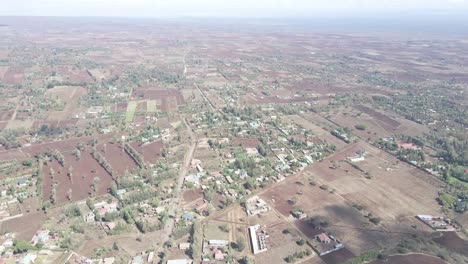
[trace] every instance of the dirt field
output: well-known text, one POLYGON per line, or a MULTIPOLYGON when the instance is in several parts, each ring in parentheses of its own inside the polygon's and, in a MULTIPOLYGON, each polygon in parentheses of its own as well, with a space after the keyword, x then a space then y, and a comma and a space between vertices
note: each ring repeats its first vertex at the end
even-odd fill
POLYGON ((0 222, 0 228, 1 232, 12 232, 17 234, 17 238, 29 241, 32 238, 36 231, 40 229, 43 223, 47 217, 43 212, 36 212, 38 213, 33 213, 25 215, 24 216, 0 222))
POLYGON ((439 237, 433 239, 435 242, 449 249, 460 253, 468 256, 468 241, 466 241, 462 239, 454 232, 442 232, 439 237))
POLYGON ((140 153, 141 153, 145 162, 149 163, 153 163, 155 162, 162 157, 162 152, 163 144, 161 140, 160 140, 149 143, 144 143, 146 144, 141 145, 136 142, 132 142, 130 143, 132 147, 140 153))
POLYGON ((65 105, 64 111, 50 111, 48 117, 49 120, 63 120, 73 118, 74 114, 77 110, 77 105, 80 100, 73 100, 74 97, 76 99, 81 97, 82 95, 86 93, 86 89, 84 87, 72 86, 57 86, 53 88, 48 90, 47 89, 47 94, 51 96, 54 99, 65 105))
MULTIPOLYGON (((440 209, 436 201, 438 187, 433 185, 438 183, 432 176, 419 171, 412 167, 365 143, 361 143, 350 145, 321 162, 315 164, 292 178, 289 178, 260 195, 278 211, 285 216, 289 216, 289 211, 295 208, 301 208, 310 216, 321 216, 327 219, 331 226, 326 229, 340 239, 353 254, 357 255, 385 244, 397 243, 401 239, 417 232, 410 226, 415 225, 422 228, 417 230, 426 234, 431 232, 415 219, 415 214, 438 214, 440 209), (354 154, 359 149, 366 149, 366 162, 359 163, 360 167, 372 175, 372 179, 367 179, 362 172, 343 162, 339 162, 340 167, 336 169, 331 169, 331 160, 339 161, 354 154), (381 223, 377 225, 372 224, 363 216, 369 213, 381 219, 381 223), (361 212, 351 206, 359 205, 364 208, 361 212), (313 178, 317 186, 313 186, 308 183, 313 178), (327 191, 318 187, 325 184, 327 191), (295 199, 295 204, 290 203, 295 199)), ((317 231, 296 222, 296 226, 309 237, 315 236, 317 231)))
POLYGON ((15 111, 13 110, 9 111, 1 111, 0 114, 0 121, 7 121, 11 120, 15 111))
POLYGON ((72 200, 75 201, 84 200, 94 193, 91 187, 95 177, 99 178, 95 195, 101 195, 107 193, 113 179, 97 162, 88 151, 82 151, 80 160, 77 160, 76 157, 69 153, 64 154, 65 160, 65 166, 63 167, 55 160, 44 166, 42 171, 43 183, 42 182, 43 189, 42 193, 44 201, 50 199, 51 195, 53 181, 58 183, 56 188, 58 204, 68 202, 67 193, 71 188, 72 192, 72 200), (69 166, 72 166, 73 170, 73 175, 71 179, 67 175, 69 166), (50 173, 50 167, 55 171, 54 179, 51 178, 50 173))
POLYGON ((307 129, 311 130, 313 134, 329 143, 335 145, 339 149, 344 148, 347 144, 343 141, 330 134, 331 129, 334 128, 332 124, 320 116, 316 114, 308 113, 307 116, 303 116, 295 115, 287 116, 288 119, 293 121, 297 124, 307 129), (330 130, 330 131, 325 130, 324 127, 330 130))
POLYGON ((348 249, 344 248, 328 254, 321 256, 322 260, 327 264, 338 264, 342 263, 347 260, 352 258, 356 256, 351 252, 348 249))
POLYGON ((181 92, 177 90, 169 90, 147 89, 139 89, 133 91, 132 97, 137 100, 146 99, 155 100, 157 104, 157 108, 163 111, 172 111, 176 110, 178 106, 183 105, 185 102, 184 98, 181 92))
POLYGON ((97 148, 105 157, 107 161, 111 164, 113 171, 117 175, 123 175, 125 171, 130 172, 138 166, 131 157, 122 149, 120 144, 114 144, 110 143, 100 144, 97 148))
POLYGON ((411 254, 407 255, 401 255, 393 256, 389 257, 386 261, 378 260, 373 261, 369 264, 446 264, 448 263, 444 261, 437 257, 433 256, 426 255, 420 254, 411 254))

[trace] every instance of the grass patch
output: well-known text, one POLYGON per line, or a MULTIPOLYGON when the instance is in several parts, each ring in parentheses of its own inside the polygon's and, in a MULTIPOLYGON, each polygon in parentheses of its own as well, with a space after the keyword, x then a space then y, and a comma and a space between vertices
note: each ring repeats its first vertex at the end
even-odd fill
POLYGON ((126 122, 128 123, 132 122, 134 117, 137 106, 137 102, 135 101, 129 101, 128 104, 126 112, 126 122))
POLYGON ((147 112, 154 113, 157 111, 157 107, 156 102, 155 100, 148 100, 147 103, 147 112))

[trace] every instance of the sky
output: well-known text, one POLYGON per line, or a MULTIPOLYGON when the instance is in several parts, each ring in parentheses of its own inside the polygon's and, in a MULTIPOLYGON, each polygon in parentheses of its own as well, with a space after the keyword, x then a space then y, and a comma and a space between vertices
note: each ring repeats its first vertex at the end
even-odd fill
POLYGON ((468 0, 0 0, 0 16, 108 16, 131 17, 182 17, 186 16, 193 17, 283 17, 344 16, 357 16, 362 14, 373 15, 395 13, 404 13, 408 14, 426 12, 449 14, 455 13, 461 15, 468 13, 468 0))

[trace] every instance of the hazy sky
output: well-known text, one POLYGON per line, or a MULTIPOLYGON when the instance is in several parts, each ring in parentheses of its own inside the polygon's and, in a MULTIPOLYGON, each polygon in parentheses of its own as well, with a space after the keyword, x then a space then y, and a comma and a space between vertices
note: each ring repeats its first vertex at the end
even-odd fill
POLYGON ((374 12, 380 13, 391 12, 420 12, 428 10, 440 12, 468 12, 468 0, 0 0, 0 15, 4 16, 13 15, 62 16, 112 16, 145 17, 192 16, 223 16, 240 17, 247 16, 252 17, 303 16, 336 15, 357 15, 363 13, 370 14, 374 12))

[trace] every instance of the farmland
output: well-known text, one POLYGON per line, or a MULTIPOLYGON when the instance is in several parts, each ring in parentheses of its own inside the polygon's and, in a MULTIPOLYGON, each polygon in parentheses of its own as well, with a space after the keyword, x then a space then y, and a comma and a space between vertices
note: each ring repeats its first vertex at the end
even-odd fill
POLYGON ((351 263, 467 263, 467 169, 466 107, 468 42, 462 36, 402 35, 364 30, 356 34, 339 30, 331 33, 284 22, 277 25, 224 21, 196 23, 181 21, 84 18, 28 18, 0 17, 2 39, 0 45, 0 115, 0 244, 11 245, 0 249, 8 264, 36 253, 46 263, 57 261, 100 263, 115 257, 115 263, 148 262, 166 264, 169 260, 186 259, 186 263, 305 263, 328 264, 351 263), (53 250, 52 256, 40 255, 41 250, 53 250), (25 252, 16 252, 18 245, 27 245, 25 252))

